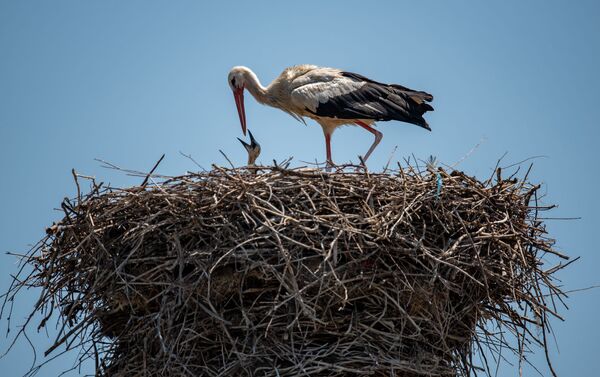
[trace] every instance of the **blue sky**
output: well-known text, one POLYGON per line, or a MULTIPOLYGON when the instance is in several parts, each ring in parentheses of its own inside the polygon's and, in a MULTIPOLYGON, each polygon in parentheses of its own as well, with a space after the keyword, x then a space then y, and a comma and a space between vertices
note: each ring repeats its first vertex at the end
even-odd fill
MULTIPOLYGON (((190 154, 204 167, 227 163, 217 150, 222 149, 235 163, 244 164, 245 152, 235 137, 242 135, 232 95, 225 78, 234 65, 248 65, 266 85, 289 65, 306 63, 343 68, 381 81, 397 83, 433 93, 435 112, 426 115, 433 132, 397 122, 379 124, 385 138, 368 162, 372 171, 382 168, 396 145, 396 157, 436 155, 443 163, 452 164, 462 159, 476 144, 480 146, 456 167, 481 178, 487 177, 498 159, 507 151, 503 166, 536 156, 531 180, 543 183, 544 202, 560 204, 551 217, 582 217, 575 221, 548 221, 549 233, 558 239, 557 248, 583 259, 560 275, 567 290, 599 284, 596 234, 599 223, 597 155, 600 73, 600 4, 596 1, 516 1, 490 2, 468 1, 304 1, 300 2, 98 1, 4 1, 0 1, 0 204, 0 251, 22 252, 43 236, 43 229, 61 216, 56 209, 63 197, 74 195, 71 168, 117 185, 140 183, 135 179, 101 168, 95 157, 132 169, 148 170, 163 153, 167 154, 158 172, 175 175, 197 168, 178 152, 190 154)), ((559 350, 552 348, 555 367, 561 376, 584 376, 597 374, 599 290, 572 293, 564 323, 554 321, 559 350)), ((247 124, 262 145, 262 163, 294 157, 295 161, 324 161, 325 150, 322 132, 313 121, 304 126, 278 110, 260 106, 246 96, 247 124)), ((372 141, 371 135, 355 126, 337 130, 332 142, 334 161, 345 162, 365 152, 372 141)), ((0 363, 1 375, 16 376, 26 372, 33 355, 24 341, 0 363)), ((0 259, 0 291, 5 290, 15 269, 14 258, 2 255, 0 259)), ((28 292, 19 303, 13 320, 17 322, 34 303, 38 292, 28 292)), ((73 356, 52 363, 42 375, 52 376, 70 366, 73 356)), ((31 336, 43 352, 46 334, 31 336)), ((501 375, 517 375, 516 367, 504 366, 501 375)), ((543 353, 533 357, 545 376, 543 353)), ((0 350, 4 350, 8 340, 0 337, 0 350)), ((1 320, 0 331, 6 332, 6 319, 1 320)))

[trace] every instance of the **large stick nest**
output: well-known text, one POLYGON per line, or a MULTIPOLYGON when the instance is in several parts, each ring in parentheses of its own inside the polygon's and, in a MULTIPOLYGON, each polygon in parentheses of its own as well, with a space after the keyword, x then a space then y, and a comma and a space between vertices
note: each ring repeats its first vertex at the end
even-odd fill
POLYGON ((294 170, 272 167, 253 173, 246 170, 217 168, 210 172, 163 179, 160 183, 125 189, 107 188, 93 183, 91 193, 63 202, 64 219, 48 229, 48 236, 24 261, 35 270, 12 289, 12 298, 21 286, 43 287, 43 295, 34 310, 49 318, 53 310, 59 311, 59 335, 47 354, 62 346, 84 345, 82 359, 95 357, 98 376, 346 376, 360 373, 381 376, 466 376, 474 374, 476 359, 481 359, 485 371, 488 357, 498 357, 503 348, 514 351, 522 361, 531 344, 547 348, 548 318, 557 315, 554 301, 564 295, 554 283, 553 274, 565 264, 548 267, 546 256, 566 258, 553 250, 538 214, 537 189, 523 180, 500 178, 500 171, 484 183, 457 171, 450 173, 442 169, 418 171, 410 167, 379 174, 351 172, 324 173, 317 170, 294 170))

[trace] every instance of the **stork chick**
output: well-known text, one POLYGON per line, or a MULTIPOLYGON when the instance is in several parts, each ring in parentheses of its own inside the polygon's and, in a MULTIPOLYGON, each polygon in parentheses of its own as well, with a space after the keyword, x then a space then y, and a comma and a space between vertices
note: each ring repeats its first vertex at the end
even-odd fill
POLYGON ((246 150, 248 154, 248 159, 247 166, 255 166, 255 162, 261 152, 261 148, 259 143, 255 139, 250 131, 248 131, 250 138, 250 145, 241 139, 237 138, 242 144, 246 150))

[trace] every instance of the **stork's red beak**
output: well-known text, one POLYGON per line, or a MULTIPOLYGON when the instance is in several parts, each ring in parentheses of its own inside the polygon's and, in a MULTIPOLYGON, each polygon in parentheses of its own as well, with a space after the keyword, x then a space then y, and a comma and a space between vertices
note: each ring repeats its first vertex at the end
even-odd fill
POLYGON ((244 88, 238 88, 234 89, 234 96, 238 113, 242 129, 244 135, 246 135, 246 120, 244 102, 244 96, 243 92, 244 88))

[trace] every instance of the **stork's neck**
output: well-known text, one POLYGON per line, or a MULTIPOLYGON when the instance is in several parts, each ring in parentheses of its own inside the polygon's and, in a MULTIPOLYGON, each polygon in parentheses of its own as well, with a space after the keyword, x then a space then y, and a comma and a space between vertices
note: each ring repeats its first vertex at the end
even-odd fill
POLYGON ((268 89, 262 86, 258 78, 255 73, 248 69, 245 73, 245 80, 246 88, 255 99, 259 102, 263 104, 270 104, 268 93, 268 89))

